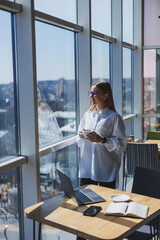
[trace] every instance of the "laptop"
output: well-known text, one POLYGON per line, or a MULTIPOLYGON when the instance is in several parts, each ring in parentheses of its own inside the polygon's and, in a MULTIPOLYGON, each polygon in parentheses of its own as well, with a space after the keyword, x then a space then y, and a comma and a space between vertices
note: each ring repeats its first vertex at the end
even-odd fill
POLYGON ((89 188, 85 189, 74 190, 73 187, 72 183, 70 179, 70 178, 60 171, 61 170, 56 169, 58 173, 60 179, 61 185, 62 188, 65 194, 74 201, 78 203, 78 205, 82 205, 87 204, 101 202, 106 201, 106 200, 96 193, 90 189, 89 188))

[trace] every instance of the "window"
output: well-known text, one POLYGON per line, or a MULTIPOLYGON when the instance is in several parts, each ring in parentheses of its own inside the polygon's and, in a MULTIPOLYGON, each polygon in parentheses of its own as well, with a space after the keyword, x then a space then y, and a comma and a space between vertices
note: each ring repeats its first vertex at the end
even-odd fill
POLYGON ((100 32, 106 35, 111 36, 111 0, 100 0, 102 1, 96 0, 91 0, 91 29, 95 31, 100 32))
POLYGON ((134 135, 134 121, 133 120, 129 120, 130 121, 126 121, 124 124, 126 136, 129 137, 130 135, 134 135))
POLYGON ((160 113, 160 51, 158 48, 157 50, 153 49, 154 50, 144 50, 144 113, 147 114, 153 114, 160 113))
POLYGON ((3 11, 0 11, 0 30, 1 34, 0 41, 0 67, 1 65, 0 72, 0 150, 0 158, 5 157, 11 155, 16 155, 16 139, 15 141, 16 136, 15 131, 15 107, 14 90, 13 67, 13 63, 12 58, 13 60, 12 51, 12 46, 11 23, 11 14, 3 11))
POLYGON ((153 49, 151 50, 144 50, 144 74, 143 72, 144 80, 144 133, 145 135, 147 131, 153 130, 151 131, 160 131, 160 123, 159 116, 155 116, 160 113, 160 49, 153 49))
POLYGON ((76 1, 74 0, 57 0, 44 0, 46 1, 40 0, 34 0, 35 10, 41 11, 48 14, 53 16, 56 17, 61 18, 67 21, 69 21, 75 23, 76 23, 76 1))
POLYGON ((144 117, 143 123, 144 127, 144 137, 145 137, 148 131, 160 131, 160 118, 158 117, 144 117))
POLYGON ((153 46, 160 45, 160 31, 158 31, 160 22, 159 14, 160 15, 159 11, 160 7, 160 1, 158 0, 151 1, 149 0, 144 0, 144 46, 153 46))
POLYGON ((133 44, 133 0, 123 0, 123 41, 127 42, 128 43, 133 44))
POLYGON ((18 240, 20 239, 19 234, 19 224, 20 219, 19 212, 20 208, 19 189, 19 181, 18 177, 19 169, 13 169, 11 170, 0 174, 0 207, 1 211, 0 220, 0 239, 13 239, 18 240))
POLYGON ((92 83, 94 83, 96 81, 102 80, 111 82, 110 71, 110 54, 109 49, 110 47, 108 42, 106 42, 93 38, 92 39, 92 83))
POLYGON ((52 144, 65 138, 71 136, 76 133, 76 99, 75 92, 76 94, 75 64, 75 52, 74 41, 75 37, 73 32, 42 23, 36 21, 36 50, 37 72, 37 82, 38 86, 37 90, 38 94, 38 114, 39 136, 39 141, 40 147, 43 147, 52 144))
POLYGON ((56 171, 56 168, 60 169, 63 172, 70 177, 74 188, 78 187, 78 171, 77 173, 78 151, 77 146, 78 145, 74 144, 70 146, 58 151, 49 154, 40 158, 40 177, 41 197, 42 201, 46 199, 54 196, 61 192, 61 184, 58 175, 56 171))
POLYGON ((123 49, 123 113, 124 115, 131 114, 133 110, 133 97, 132 80, 132 51, 130 49, 124 48, 123 49))

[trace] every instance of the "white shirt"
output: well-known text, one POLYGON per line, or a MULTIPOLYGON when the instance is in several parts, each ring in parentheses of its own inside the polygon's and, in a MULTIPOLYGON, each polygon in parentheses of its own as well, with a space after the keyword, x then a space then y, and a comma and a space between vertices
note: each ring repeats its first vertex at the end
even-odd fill
POLYGON ((110 182, 116 180, 116 186, 117 188, 119 170, 121 163, 121 152, 125 149, 127 140, 125 134, 123 122, 121 116, 116 112, 107 108, 105 108, 98 112, 94 109, 93 111, 87 111, 84 115, 80 123, 78 132, 84 129, 89 129, 93 131, 102 136, 107 138, 107 142, 103 144, 104 143, 95 143, 83 138, 77 137, 77 144, 81 150, 81 157, 79 165, 79 178, 90 178, 95 181, 104 182, 110 182))

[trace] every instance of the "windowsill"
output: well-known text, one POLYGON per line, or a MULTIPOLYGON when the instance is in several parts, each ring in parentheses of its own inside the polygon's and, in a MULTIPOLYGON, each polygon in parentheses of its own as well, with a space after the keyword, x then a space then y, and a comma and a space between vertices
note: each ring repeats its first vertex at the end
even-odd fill
POLYGON ((27 157, 25 156, 9 156, 11 157, 6 157, 1 159, 0 162, 0 173, 2 173, 9 170, 13 168, 16 168, 22 166, 22 165, 27 163, 27 157))
POLYGON ((137 118, 137 114, 129 114, 124 116, 123 117, 123 121, 126 122, 133 119, 137 118))

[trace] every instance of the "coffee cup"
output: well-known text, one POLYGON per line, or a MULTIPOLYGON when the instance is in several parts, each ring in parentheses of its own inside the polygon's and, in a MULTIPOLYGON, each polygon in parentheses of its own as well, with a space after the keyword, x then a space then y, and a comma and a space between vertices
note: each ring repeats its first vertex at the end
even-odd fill
POLYGON ((86 135, 92 131, 88 129, 83 129, 83 134, 84 138, 88 138, 87 137, 86 135))
POLYGON ((134 142, 135 140, 133 135, 130 135, 129 139, 128 137, 128 142, 134 142))

